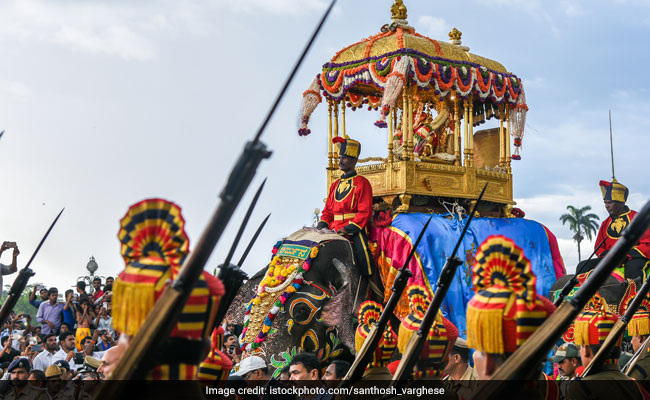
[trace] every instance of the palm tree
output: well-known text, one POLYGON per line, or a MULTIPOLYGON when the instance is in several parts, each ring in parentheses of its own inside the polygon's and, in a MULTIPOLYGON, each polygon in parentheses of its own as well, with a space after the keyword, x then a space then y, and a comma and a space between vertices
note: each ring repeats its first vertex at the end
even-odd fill
POLYGON ((590 241, 596 233, 599 227, 598 221, 599 219, 598 215, 591 213, 586 213, 591 210, 591 206, 585 206, 581 208, 577 208, 571 205, 566 206, 569 213, 561 215, 559 219, 564 224, 568 223, 571 230, 575 233, 574 238, 578 245, 578 253, 579 263, 581 260, 580 243, 584 239, 583 232, 590 241))

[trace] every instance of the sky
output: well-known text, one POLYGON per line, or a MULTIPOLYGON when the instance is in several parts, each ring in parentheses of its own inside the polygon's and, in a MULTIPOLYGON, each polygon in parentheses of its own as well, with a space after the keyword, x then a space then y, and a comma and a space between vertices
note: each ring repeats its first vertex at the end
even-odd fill
MULTIPOLYGON (((147 1, 9 0, 0 3, 0 128, 7 131, 0 141, 0 179, 3 189, 0 210, 0 239, 18 242, 21 268, 60 209, 66 210, 32 265, 37 274, 31 281, 64 289, 72 286, 92 255, 97 259, 99 276, 113 276, 123 269, 117 237, 119 221, 130 205, 147 197, 162 197, 181 205, 191 243, 196 242, 214 209, 228 173, 246 141, 251 139, 326 6, 326 0, 153 0, 147 1)), ((630 188, 629 206, 638 210, 650 196, 650 188, 644 163, 649 146, 649 80, 645 74, 650 34, 650 0, 609 1, 471 0, 463 2, 405 0, 409 21, 418 32, 444 42, 453 26, 463 32, 462 42, 474 53, 499 61, 524 81, 529 109, 521 161, 513 161, 515 199, 528 218, 544 223, 556 234, 568 271, 576 269, 577 249, 570 230, 558 221, 568 205, 589 206, 604 220, 605 216, 597 181, 611 178, 608 113, 612 109, 616 178, 630 188)), ((313 134, 306 138, 296 135, 301 95, 324 64, 342 47, 379 32, 381 25, 390 22, 390 0, 340 0, 299 71, 263 137, 274 156, 263 162, 250 189, 205 268, 211 271, 223 260, 255 189, 265 177, 269 179, 238 251, 237 258, 264 215, 273 214, 243 269, 251 274, 266 265, 274 242, 313 221, 313 208, 322 208, 326 192, 327 132, 325 107, 318 108, 309 123, 313 134)), ((358 112, 348 116, 348 134, 363 142, 365 155, 385 156, 385 132, 374 127, 375 112, 358 112)), ((594 245, 583 242, 583 256, 594 245)), ((10 251, 0 261, 10 262, 10 251)))

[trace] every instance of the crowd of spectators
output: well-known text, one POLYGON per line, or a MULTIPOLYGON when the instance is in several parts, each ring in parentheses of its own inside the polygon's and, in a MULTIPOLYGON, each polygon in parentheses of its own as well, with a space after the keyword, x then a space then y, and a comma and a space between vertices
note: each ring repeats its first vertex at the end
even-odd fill
POLYGON ((57 287, 34 286, 29 298, 29 304, 35 308, 36 322, 29 313, 11 314, 0 332, 0 395, 5 399, 21 398, 50 399, 89 399, 94 385, 85 381, 98 381, 108 375, 107 366, 102 360, 112 347, 116 346, 120 334, 113 329, 111 304, 113 277, 108 277, 104 283, 97 276, 92 282, 92 288, 87 288, 86 282, 78 281, 74 290, 70 289, 60 296, 57 287))

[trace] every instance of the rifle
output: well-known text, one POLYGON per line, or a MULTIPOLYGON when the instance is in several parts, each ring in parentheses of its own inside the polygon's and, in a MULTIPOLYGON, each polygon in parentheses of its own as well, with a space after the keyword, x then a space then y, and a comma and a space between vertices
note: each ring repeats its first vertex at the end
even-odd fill
POLYGON ((429 333, 452 281, 455 275, 457 267, 463 263, 456 255, 459 248, 470 225, 477 207, 481 201, 488 185, 486 182, 471 211, 467 222, 458 240, 452 253, 447 259, 438 279, 436 286, 436 291, 430 304, 427 309, 417 332, 410 337, 408 344, 394 375, 391 386, 395 387, 410 377, 416 363, 420 358, 422 347, 429 333))
POLYGON ((521 347, 510 356, 491 378, 492 383, 484 386, 474 399, 489 399, 506 397, 504 390, 517 390, 516 386, 524 380, 533 379, 532 373, 537 372, 539 364, 543 361, 556 342, 566 330, 614 269, 624 260, 628 252, 639 240, 650 224, 650 200, 636 216, 615 245, 600 262, 576 293, 573 298, 562 303, 560 307, 523 343, 521 347))
POLYGON ((36 255, 39 251, 48 236, 61 215, 65 208, 63 208, 56 217, 42 238, 34 252, 25 267, 20 270, 9 291, 8 296, 0 311, 0 326, 3 326, 8 319, 11 312, 17 303, 25 288, 30 278, 35 275, 35 272, 29 268, 36 255))
POLYGON ((648 292, 650 289, 650 280, 646 279, 644 283, 641 287, 638 292, 630 303, 624 315, 616 321, 612 329, 589 364, 581 375, 581 377, 587 377, 592 370, 598 370, 609 356, 616 343, 625 330, 629 322, 638 308, 646 297, 648 292))
POLYGON ((400 299, 408 281, 412 274, 408 266, 432 218, 431 216, 425 224, 402 267, 400 268, 391 288, 392 293, 378 321, 372 326, 370 331, 348 372, 342 381, 340 387, 349 386, 362 378, 364 372, 372 359, 374 349, 378 346, 389 321, 400 299))
MULTIPOLYGON (((174 281, 162 294, 148 315, 137 334, 131 340, 130 346, 118 363, 110 378, 122 381, 144 377, 147 371, 144 361, 154 359, 162 343, 161 338, 167 338, 175 325, 194 285, 200 276, 206 263, 242 197, 256 173, 257 168, 263 159, 270 158, 271 152, 259 139, 283 96, 337 0, 332 0, 279 93, 253 140, 247 143, 230 173, 225 186, 220 195, 219 204, 203 232, 194 250, 189 255, 174 281)), ((111 387, 100 392, 101 398, 116 399, 122 396, 121 388, 111 387)))
POLYGON ((224 287, 227 288, 225 295, 220 300, 218 310, 214 319, 217 324, 222 321, 244 281, 248 279, 248 275, 240 268, 248 253, 256 241, 258 237, 269 218, 271 214, 269 214, 262 222, 255 233, 248 245, 238 264, 234 265, 229 263, 221 265, 218 277, 223 283, 224 287))
POLYGON ((561 304, 564 299, 579 282, 578 281, 577 276, 581 273, 583 268, 584 268, 606 241, 605 237, 597 246, 594 250, 590 256, 585 262, 580 270, 576 272, 574 276, 563 286, 557 299, 555 300, 554 304, 557 308, 561 304))
POLYGON ((621 370, 626 376, 630 376, 631 373, 634 369, 639 360, 641 355, 645 353, 648 349, 650 345, 650 335, 644 342, 642 346, 638 349, 630 360, 626 364, 621 370))

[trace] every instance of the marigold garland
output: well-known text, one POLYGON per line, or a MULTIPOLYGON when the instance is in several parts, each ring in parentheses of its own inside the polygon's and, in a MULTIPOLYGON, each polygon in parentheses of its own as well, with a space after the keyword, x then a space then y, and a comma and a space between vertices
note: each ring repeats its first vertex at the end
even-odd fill
POLYGON ((288 263, 284 257, 276 256, 282 242, 277 242, 272 251, 273 258, 264 277, 258 286, 257 295, 247 304, 243 328, 240 338, 242 345, 241 349, 249 352, 253 351, 259 347, 265 339, 272 326, 274 320, 281 310, 288 298, 302 286, 303 282, 303 276, 311 267, 312 261, 317 257, 319 249, 318 245, 311 248, 309 255, 302 263, 296 259, 291 259, 288 263), (271 293, 276 293, 282 289, 283 292, 276 301, 266 317, 261 330, 252 343, 245 343, 244 339, 248 330, 250 318, 250 314, 253 306, 261 303, 263 299, 271 293))

